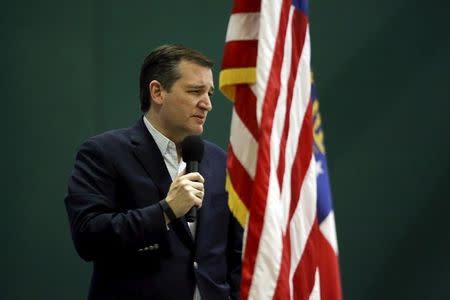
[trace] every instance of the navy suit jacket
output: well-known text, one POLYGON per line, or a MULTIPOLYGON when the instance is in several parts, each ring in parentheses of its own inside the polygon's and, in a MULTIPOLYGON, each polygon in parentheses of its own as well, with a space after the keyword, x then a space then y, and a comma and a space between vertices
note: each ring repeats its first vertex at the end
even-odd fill
POLYGON ((205 179, 205 194, 202 206, 198 211, 196 235, 195 241, 183 217, 170 223, 168 229, 158 202, 165 198, 171 183, 171 179, 159 149, 143 121, 139 120, 135 127, 110 131, 89 139, 80 147, 69 182, 65 202, 70 222, 72 237, 78 254, 86 261, 93 261, 93 271, 88 299, 127 299, 181 299, 192 300, 196 284, 203 300, 216 299, 237 299, 239 293, 242 240, 242 229, 229 211, 227 204, 228 195, 225 189, 226 156, 224 150, 206 141, 204 156, 199 166, 199 171, 205 179))

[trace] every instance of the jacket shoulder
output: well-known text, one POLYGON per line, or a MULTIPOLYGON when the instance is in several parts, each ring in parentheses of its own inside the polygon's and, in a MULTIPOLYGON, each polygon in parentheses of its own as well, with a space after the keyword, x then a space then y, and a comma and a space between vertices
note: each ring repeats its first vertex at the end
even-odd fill
POLYGON ((104 132, 93 136, 88 138, 81 144, 80 148, 88 147, 89 148, 93 147, 107 150, 111 150, 119 148, 127 145, 131 143, 130 138, 131 132, 131 128, 123 128, 119 129, 115 129, 104 132))
POLYGON ((222 148, 215 144, 209 141, 205 140, 204 139, 205 151, 208 155, 211 155, 222 158, 226 158, 226 153, 222 148))
POLYGON ((205 140, 204 142, 205 146, 205 151, 204 156, 209 162, 216 170, 221 170, 225 171, 226 167, 227 156, 225 151, 217 145, 211 142, 205 140))

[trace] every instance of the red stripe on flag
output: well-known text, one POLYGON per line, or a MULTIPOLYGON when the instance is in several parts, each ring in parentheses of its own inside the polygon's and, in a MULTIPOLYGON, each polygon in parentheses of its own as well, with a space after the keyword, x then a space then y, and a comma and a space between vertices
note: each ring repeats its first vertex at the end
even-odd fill
POLYGON ((259 132, 256 114, 256 97, 251 89, 249 85, 242 84, 236 86, 235 106, 235 110, 254 138, 258 141, 258 132, 259 132))
POLYGON ((237 0, 239 1, 234 1, 234 4, 232 9, 232 13, 239 13, 254 12, 258 12, 260 11, 261 1, 259 0, 237 0))
POLYGON ((240 40, 238 41, 230 41, 225 44, 223 59, 221 69, 223 70, 228 69, 250 67, 256 67, 258 40, 240 40))
POLYGON ((297 208, 297 205, 300 197, 300 193, 303 183, 304 177, 309 167, 312 156, 313 146, 312 114, 312 104, 313 103, 309 102, 304 118, 298 142, 299 146, 297 150, 292 168, 291 183, 291 202, 289 214, 289 221, 291 220, 294 213, 297 208))
POLYGON ((286 234, 283 235, 282 242, 283 243, 279 275, 273 299, 291 299, 290 295, 289 284, 289 273, 291 256, 290 239, 289 229, 286 234))
POLYGON ((292 39, 291 68, 288 81, 286 113, 282 136, 280 144, 280 153, 278 167, 277 169, 278 181, 281 188, 283 185, 283 180, 285 169, 285 154, 286 146, 290 125, 291 103, 292 105, 293 90, 297 76, 298 66, 305 40, 308 19, 304 14, 295 9, 293 15, 291 31, 292 39))
POLYGON ((297 208, 300 196, 300 192, 304 182, 305 176, 309 167, 312 156, 312 147, 313 143, 312 128, 312 106, 311 102, 309 102, 303 121, 298 141, 298 146, 294 161, 292 168, 291 183, 291 194, 288 224, 286 232, 283 236, 283 243, 282 258, 278 280, 274 299, 290 299, 289 277, 291 266, 290 224, 294 213, 297 208))
POLYGON ((279 29, 276 40, 274 53, 266 92, 263 105, 259 141, 257 169, 256 171, 254 188, 247 231, 247 241, 242 266, 241 295, 242 299, 247 299, 252 280, 259 243, 264 220, 269 180, 270 172, 270 139, 274 114, 280 90, 280 75, 284 51, 286 32, 291 1, 289 0, 283 0, 279 24, 279 29))
POLYGON ((319 229, 317 236, 317 249, 315 250, 318 254, 318 261, 320 276, 321 300, 342 300, 342 292, 340 284, 340 277, 338 256, 337 255, 332 247, 321 231, 319 229))
POLYGON ((246 207, 249 207, 251 196, 251 192, 253 188, 253 181, 235 155, 233 149, 231 145, 229 145, 228 150, 227 166, 228 170, 234 170, 231 172, 229 172, 229 176, 234 189, 246 207))
POLYGON ((293 295, 293 299, 298 300, 308 300, 310 296, 315 283, 315 274, 318 264, 318 252, 317 237, 319 230, 317 219, 316 219, 312 227, 300 261, 294 274, 292 283, 294 287, 293 295))

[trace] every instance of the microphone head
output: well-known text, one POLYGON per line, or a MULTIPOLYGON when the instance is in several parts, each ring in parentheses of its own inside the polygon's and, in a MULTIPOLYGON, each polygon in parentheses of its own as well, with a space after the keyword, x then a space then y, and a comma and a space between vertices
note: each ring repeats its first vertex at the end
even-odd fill
POLYGON ((185 137, 181 144, 182 157, 184 162, 195 161, 200 162, 202 159, 204 152, 204 143, 200 136, 192 135, 185 137))

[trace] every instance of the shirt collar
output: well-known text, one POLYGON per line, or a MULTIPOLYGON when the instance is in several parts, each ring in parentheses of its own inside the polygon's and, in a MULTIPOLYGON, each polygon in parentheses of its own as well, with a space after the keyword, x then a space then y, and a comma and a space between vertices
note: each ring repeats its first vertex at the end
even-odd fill
POLYGON ((144 115, 143 118, 144 123, 150 133, 154 139, 160 151, 163 155, 163 156, 167 154, 167 152, 171 150, 175 150, 176 152, 176 148, 175 143, 174 143, 155 128, 154 127, 150 122, 144 115))

